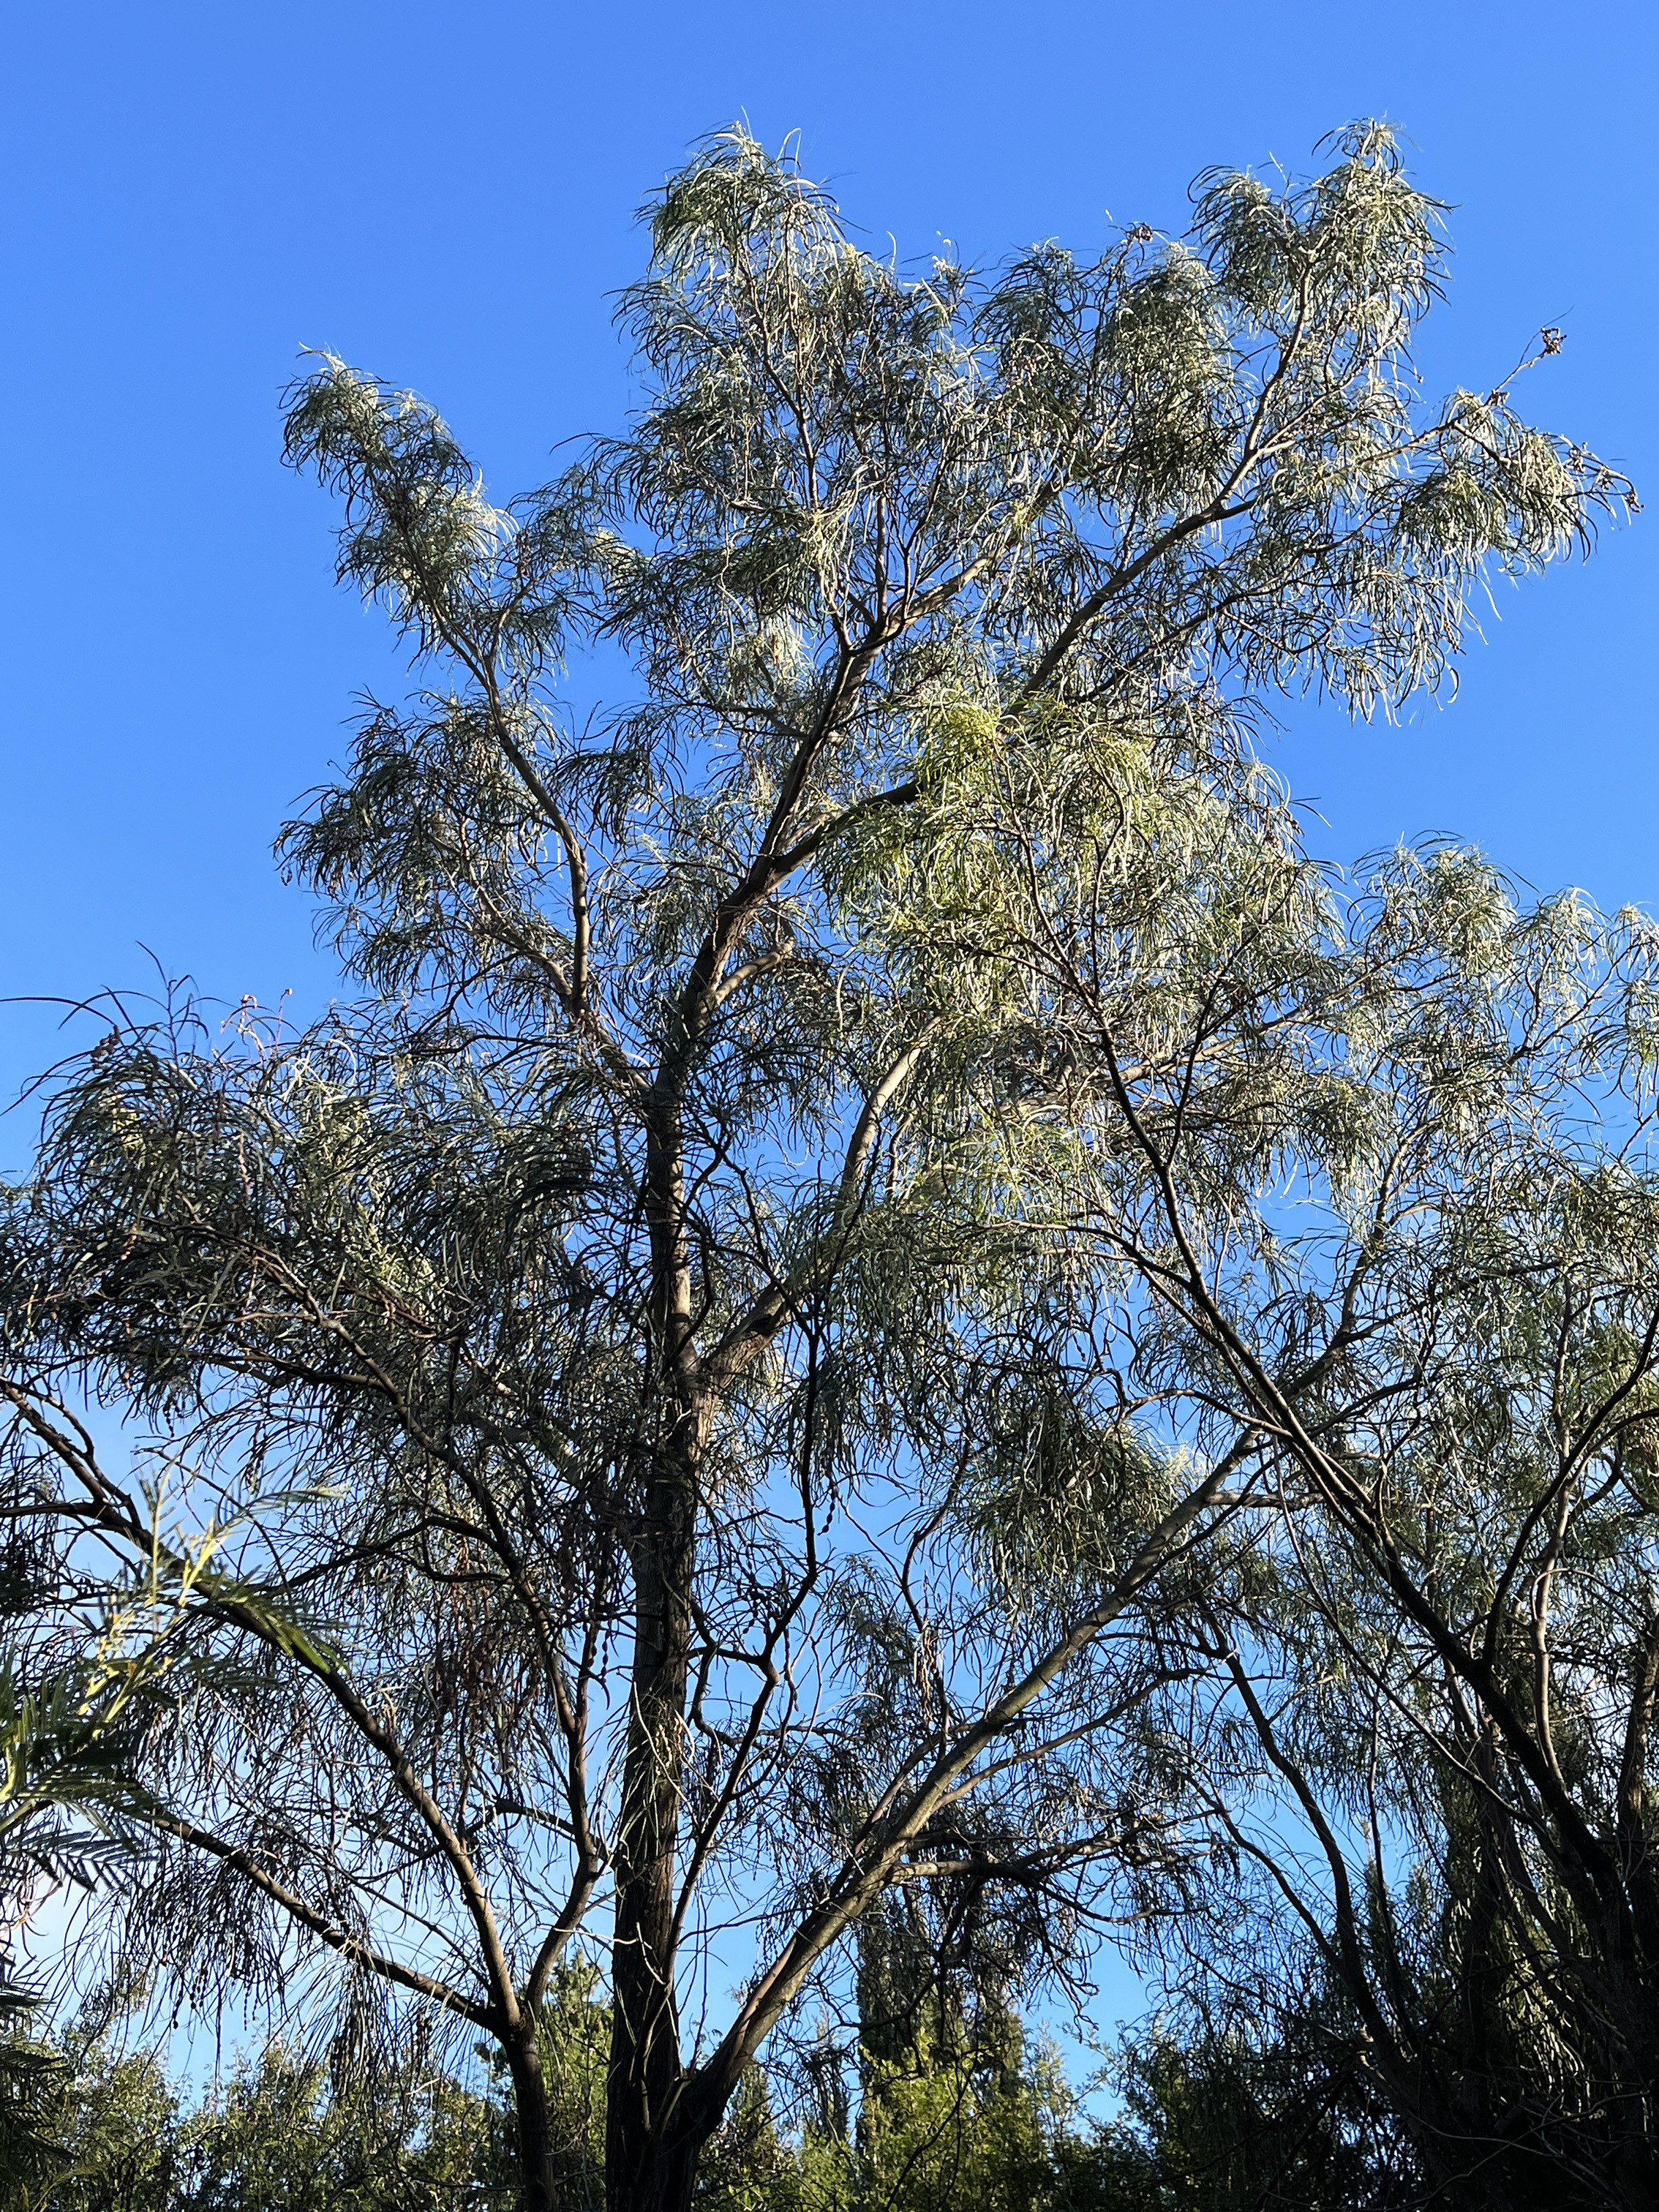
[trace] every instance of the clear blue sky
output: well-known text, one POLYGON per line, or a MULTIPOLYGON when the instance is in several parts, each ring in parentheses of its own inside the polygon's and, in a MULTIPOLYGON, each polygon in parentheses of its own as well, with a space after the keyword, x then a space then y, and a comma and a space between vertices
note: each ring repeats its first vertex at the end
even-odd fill
MULTIPOLYGON (((23 0, 6 39, 9 522, 0 538, 6 633, 0 992, 74 994, 147 978, 142 945, 218 996, 327 995, 303 900, 276 881, 268 846, 276 823, 341 749, 353 691, 398 680, 380 623, 331 589, 328 507, 276 465, 277 397, 301 344, 326 345, 436 401, 502 495, 542 479, 556 440, 617 422, 629 392, 605 296, 641 264, 631 210, 696 135, 742 112, 769 142, 799 127, 806 158, 875 240, 926 254, 941 233, 982 259, 1049 234, 1088 249, 1111 220, 1181 227, 1188 179, 1211 161, 1306 163, 1321 133, 1358 112, 1387 112, 1410 132, 1419 179, 1455 204, 1456 278, 1423 351, 1430 383, 1491 384, 1545 321, 1565 328, 1567 347, 1524 386, 1526 408, 1628 466, 1656 510, 1583 568, 1509 593, 1454 707, 1391 731, 1300 712, 1278 757, 1300 793, 1322 802, 1334 858, 1419 831, 1467 834, 1542 887, 1577 881, 1605 902, 1659 904, 1651 622, 1659 512, 1655 429, 1655 9, 1637 0, 1370 7, 892 0, 884 4, 532 4, 532 0, 216 0, 216 4, 23 0)), ((0 1012, 0 1085, 7 1092, 54 1047, 40 1013, 0 1012)), ((0 1164, 21 1165, 32 1115, 0 1124, 0 1164)))

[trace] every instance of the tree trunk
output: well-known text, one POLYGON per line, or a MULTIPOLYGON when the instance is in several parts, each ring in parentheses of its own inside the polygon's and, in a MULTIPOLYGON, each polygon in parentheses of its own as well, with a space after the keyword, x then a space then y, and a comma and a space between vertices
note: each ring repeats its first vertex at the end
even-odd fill
POLYGON ((635 1642, 629 1729, 615 1859, 617 1891, 612 1975, 612 2034, 607 2089, 606 2191, 610 2212, 677 2212, 688 2200, 696 2158, 682 2109, 684 2088, 674 1987, 675 1870, 683 1787, 696 1490, 695 1456, 685 1451, 655 1472, 643 1532, 635 1551, 635 1642))
POLYGON ((523 2212, 561 2212, 555 2169, 550 2105, 536 2026, 527 2013, 522 2016, 518 2033, 507 2043, 507 2053, 514 2097, 523 2212))

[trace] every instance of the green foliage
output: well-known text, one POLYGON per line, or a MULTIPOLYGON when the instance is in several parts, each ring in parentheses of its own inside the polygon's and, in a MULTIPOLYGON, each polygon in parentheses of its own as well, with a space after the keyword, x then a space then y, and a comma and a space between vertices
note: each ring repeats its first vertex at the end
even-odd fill
POLYGON ((562 1965, 555 1975, 541 2021, 540 2052, 548 2094, 550 2132, 555 2142, 560 2203, 568 2207, 601 2207, 605 2202, 605 2085, 611 2036, 611 2014, 601 1991, 599 1971, 590 1961, 562 1965))
POLYGON ((1316 2002, 1286 2037, 1263 2042, 1204 2033, 1186 2045, 1164 2032, 1128 2047, 1121 2058, 1127 2120, 1115 2133, 1118 2156, 1142 2159, 1151 2188, 1144 2201, 1174 2212, 1230 2212, 1240 2204, 1294 2212, 1383 2212, 1422 2202, 1420 2170, 1384 2113, 1380 2115, 1339 2045, 1321 2043, 1316 2002))
POLYGON ((951 2052, 927 2038, 902 2057, 866 2063, 859 2127, 859 2175, 862 2201, 894 2207, 894 2212, 939 2212, 962 2203, 985 2207, 987 2212, 1033 2212, 1051 2197, 1056 2121, 1070 2105, 1049 2062, 1041 2060, 1030 2075, 1023 2069, 1017 2033, 1008 2033, 1000 2054, 951 2052))
POLYGON ((816 2212, 848 2201, 839 2185, 846 2179, 840 2161, 830 2148, 810 2140, 793 2144, 781 2135, 774 2112, 769 2084, 759 2067, 746 2070, 726 2115, 700 2160, 694 2202, 701 2212, 816 2212))
MULTIPOLYGON (((651 204, 651 264, 622 304, 644 385, 639 414, 542 489, 501 505, 431 407, 328 356, 290 394, 285 452, 341 501, 340 577, 388 611, 420 669, 407 700, 368 704, 350 757, 280 844, 367 999, 297 1036, 251 1008, 223 1035, 182 1005, 109 1030, 52 1090, 36 1170, 0 1223, 6 1508, 40 1535, 16 1679, 29 1699, 96 1657, 106 1612, 82 1563, 108 1545, 164 1626, 161 1695, 136 1705, 118 1778, 147 1858, 115 1940, 204 2002, 231 1981, 280 2014, 331 1976, 349 2018, 374 1985, 492 2045, 518 2125, 510 2179, 534 2212, 608 2186, 615 2212, 730 2197, 815 2186, 1034 2208, 1051 2189, 1118 2190, 1146 2147, 1060 2157, 1053 2082, 991 2033, 1016 1995, 1076 1978, 1100 1927, 1299 1924, 1370 2036, 1375 2088, 1424 2142, 1485 2122, 1417 2094, 1434 2046, 1353 1901, 1388 1915, 1343 1856, 1367 1809, 1335 1686, 1382 1680, 1411 1723, 1372 1762, 1390 1819, 1431 1856, 1405 1778, 1492 1758, 1517 1834, 1481 1844, 1486 1870, 1531 1869, 1518 1927, 1567 1929, 1537 1979, 1561 2051, 1595 2053, 1581 2112, 1656 2076, 1642 1661, 1650 1609, 1653 1189, 1645 1164, 1659 948, 1649 926, 1564 898, 1530 907, 1475 853, 1399 853, 1346 882, 1315 863, 1249 733, 1287 690, 1380 714, 1448 677, 1475 592, 1585 544, 1631 487, 1580 447, 1524 423, 1508 389, 1425 397, 1409 348, 1444 271, 1439 208, 1407 179, 1387 127, 1355 124, 1310 181, 1207 173, 1182 240, 1130 229, 1088 258, 1045 245, 996 270, 906 271, 860 249, 827 193, 738 131, 711 140, 651 204), (854 1947, 896 1896, 973 1994, 866 2056, 859 2136, 780 2139, 755 2066, 860 1978, 854 1947), (115 1407, 167 1485, 119 1480, 64 1407, 84 1393, 115 1407), (727 1945, 754 1942, 735 2011, 713 2045, 684 2047, 727 1945), (583 714, 564 667, 595 642, 629 666, 634 696, 583 714), (1287 1806, 1317 1846, 1318 1889, 1273 1856, 1287 1806), (583 1940, 609 1948, 604 1983, 561 1964, 583 1940), (1576 1640, 1538 1659, 1547 1615, 1576 1640)), ((226 2094, 240 2167, 291 2193, 290 2141, 349 2197, 362 2142, 291 2054, 226 2094)), ((1172 2143, 1217 2100, 1269 2094, 1224 2039, 1146 2076, 1172 2143)), ((470 2107, 413 2101, 392 2131, 412 2202, 459 2172, 470 2107)))
POLYGON ((350 2074, 276 2042, 194 2106, 185 2106, 152 2054, 122 2055, 103 2039, 72 2034, 52 2054, 52 2092, 41 2100, 40 2146, 31 2162, 8 2162, 0 2201, 6 2212, 430 2212, 461 2203, 485 2209, 513 2202, 514 2191, 502 2154, 501 2112, 432 2064, 409 2057, 390 2066, 350 2074))
POLYGON ((300 2212, 313 2206, 331 2212, 431 2212, 459 2203, 482 2206, 500 2200, 490 2189, 501 2122, 483 2101, 436 2069, 412 2067, 331 2085, 325 2065, 274 2045, 264 2051, 256 2068, 238 2074, 190 2123, 190 2180, 180 2198, 191 2212, 300 2212))
MULTIPOLYGON (((466 2204, 484 2212, 516 2197, 514 2152, 505 2109, 414 2052, 370 2065, 315 2057, 275 2042, 190 2107, 149 2054, 118 2055, 103 2038, 82 2034, 40 2049, 52 2068, 39 2107, 46 2127, 38 2159, 9 2160, 3 2212, 393 2212, 466 2204)), ((917 2050, 867 2069, 859 2148, 782 2134, 774 2113, 771 2087, 758 2068, 748 2072, 701 2166, 696 2200, 702 2212, 816 2212, 830 2205, 931 2205, 948 2185, 984 2189, 987 2206, 1035 2204, 1048 2174, 1051 2121, 1066 2109, 1047 2069, 1029 2083, 1021 2072, 1019 2030, 1006 2022, 997 2079, 948 2063, 935 2082, 937 2052, 921 2067, 917 2050)), ((603 2204, 603 2046, 593 2035, 589 1978, 576 1974, 560 1998, 544 2048, 559 2117, 561 2203, 603 2204)))
POLYGON ((0 2001, 0 2176, 6 2177, 3 2187, 15 2203, 0 2193, 6 2212, 16 2212, 33 2203, 58 2162, 60 2148, 58 2130, 67 2068, 61 2054, 48 2040, 30 2033, 29 2014, 36 2001, 19 1990, 9 1990, 0 2001))
POLYGON ((56 2142, 40 2193, 23 2201, 52 2212, 101 2212, 106 2205, 125 2212, 174 2212, 183 2177, 181 2152, 188 2155, 188 2130, 180 2129, 178 2100, 155 2059, 148 2054, 121 2056, 99 2042, 88 2045, 71 2036, 56 2142))

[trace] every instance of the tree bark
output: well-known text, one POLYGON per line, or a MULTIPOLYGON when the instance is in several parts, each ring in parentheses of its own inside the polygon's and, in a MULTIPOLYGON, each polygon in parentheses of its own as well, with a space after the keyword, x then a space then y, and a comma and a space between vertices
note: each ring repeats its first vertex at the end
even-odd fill
POLYGON ((606 2089, 606 2192, 609 2212, 653 2212, 688 2202, 696 2154, 688 2135, 675 1985, 675 1871, 684 1786, 692 1592, 702 1453, 708 1409, 699 1376, 687 1254, 682 1088, 697 1024, 683 1008, 682 1031, 645 1103, 645 1210, 651 1243, 651 1390, 642 1443, 644 1498, 630 1548, 635 1596, 635 1641, 622 1791, 612 1858, 616 1895, 611 1971, 611 2039, 606 2089))
POLYGON ((683 1790, 696 1489, 694 1454, 682 1449, 654 1474, 643 1533, 635 1553, 635 1642, 621 1808, 615 1856, 617 1886, 612 1976, 612 2027, 606 2115, 606 2191, 611 2212, 665 2212, 688 2200, 694 2161, 681 2111, 684 2086, 674 1984, 675 1866, 683 1790))
POLYGON ((513 2093, 520 2179, 520 2194, 524 2212, 560 2212, 560 2197, 556 2173, 550 2105, 536 2022, 527 2009, 520 2016, 516 2033, 505 2042, 513 2093))

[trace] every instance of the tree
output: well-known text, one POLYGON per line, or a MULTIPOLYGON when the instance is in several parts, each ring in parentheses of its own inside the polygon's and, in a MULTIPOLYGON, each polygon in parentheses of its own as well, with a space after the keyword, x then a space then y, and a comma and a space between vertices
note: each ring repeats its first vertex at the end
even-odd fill
MULTIPOLYGON (((967 978, 999 957, 1042 990, 1044 1048, 1065 1072, 1064 1106, 1024 1141, 1022 1188, 1079 1266, 1115 1271, 1123 1370, 1212 1466, 1237 1452, 1227 1531, 1160 1578, 1165 1613, 1142 1630, 1166 1662, 1146 1716, 1142 1771, 1216 1841, 1209 1885, 1185 1863, 1167 1893, 1177 1936, 1206 1886, 1195 1949, 1248 1985, 1249 1868, 1266 1885, 1263 1933, 1281 2008, 1313 1956, 1343 1993, 1352 2055, 1395 2111, 1436 2191, 1474 2203, 1522 2203, 1541 2171, 1586 2205, 1649 2203, 1656 2181, 1651 2083, 1659 2077, 1659 1836, 1650 1767, 1659 1650, 1652 1429, 1659 1399, 1652 1016, 1659 935, 1639 915, 1604 919, 1573 894, 1528 905, 1476 854, 1397 854, 1337 899, 1291 862, 1243 886, 1209 859, 1197 899, 1143 908, 1126 932, 1115 832, 1066 821, 997 761, 959 817, 957 848, 906 913, 935 973, 967 978)), ((1099 1570, 1075 1448, 999 1503, 1004 1586, 1044 1606, 1099 1570)), ((1078 762, 1067 807, 1109 805, 1078 762)))
POLYGON ((172 2212, 440 2212, 459 2204, 492 2208, 513 2201, 500 2154, 498 2111, 431 2063, 430 2054, 416 2049, 332 2066, 290 2047, 273 2044, 190 2115, 179 2133, 176 2193, 165 2201, 172 2212))
POLYGON ((1170 2208, 1170 2212, 1230 2212, 1243 2205, 1273 2212, 1389 2212, 1431 2201, 1407 2142, 1326 2029, 1304 1985, 1304 2013, 1281 2022, 1283 2033, 1264 2038, 1201 2033, 1179 2040, 1165 2030, 1133 2043, 1122 2055, 1121 2073, 1128 2121, 1113 2124, 1103 2146, 1067 2145, 1073 2169, 1088 2177, 1104 2153, 1108 2179, 1140 2153, 1140 2187, 1123 2189, 1122 2202, 1170 2208))
MULTIPOLYGON (((1436 1083, 1404 1095, 1365 1192, 1364 1274, 1320 1388, 1322 1446, 1365 1484, 1368 1521, 1310 1482, 1308 1443, 1293 1446, 1278 1515, 1206 1603, 1212 1665, 1206 1812, 1259 1873, 1262 1979, 1284 2006, 1287 1964, 1341 1990, 1346 2017, 1328 2040, 1382 2080, 1440 2201, 1454 2206, 1639 2206, 1653 2199, 1659 2045, 1659 1810, 1650 1772, 1659 1650, 1659 1497, 1653 1484, 1659 1392, 1652 1259, 1659 1224, 1650 1157, 1652 933, 1635 928, 1623 947, 1579 908, 1522 918, 1488 880, 1470 965, 1481 979, 1467 1041, 1439 1040, 1436 1083)), ((1239 1892, 1231 1881, 1231 1972, 1243 1981, 1239 1892)))
POLYGON ((57 2044, 50 2155, 26 2167, 9 2161, 0 2171, 0 2204, 8 2212, 435 2212, 460 2204, 494 2209, 516 2197, 503 2153, 500 2109, 437 2067, 418 2035, 395 2053, 352 2048, 341 2038, 327 2059, 275 2042, 190 2105, 153 2051, 120 2047, 133 1990, 108 1990, 57 2044))
POLYGON ((845 1984, 850 1931, 890 1889, 928 1885, 943 1927, 1007 1959, 1011 1985, 1070 1968, 1105 1914, 1181 1850, 1172 1786, 1141 1793, 1142 1713, 1193 1656, 1155 1633, 1176 1567, 1235 1521, 1315 1388, 1224 1352, 1176 1230, 1146 1253, 1071 1201, 1096 1169, 1136 1222, 1165 1200, 1168 1145, 1198 1145, 1221 1220, 1259 1220, 1262 1172, 1281 1143, 1335 1144, 1341 1085, 1301 1079, 1279 1002, 1329 1036, 1418 991, 1385 936, 1339 949, 1318 878, 1243 736, 1273 689, 1313 684, 1369 713, 1444 676, 1482 573, 1540 566, 1629 489, 1588 454, 1523 426, 1502 389, 1425 406, 1406 349, 1441 274, 1437 220, 1381 125, 1356 125, 1312 184, 1206 175, 1187 242, 1133 228, 1092 262, 1045 246, 985 279, 943 263, 915 279, 858 249, 825 194, 738 133, 710 143, 652 204, 653 267, 624 307, 651 389, 638 420, 528 501, 499 508, 433 410, 329 359, 293 395, 286 450, 344 501, 340 574, 387 606, 427 677, 408 702, 370 705, 349 767, 282 840, 368 998, 297 1036, 251 1013, 220 1043, 185 1009, 108 1031, 58 1083, 35 1176, 11 1207, 1 1291, 19 1481, 76 1530, 143 1550, 150 1516, 63 1407, 83 1387, 152 1429, 184 1486, 227 1515, 262 1501, 189 1609, 196 1648, 226 1662, 144 1746, 154 1860, 127 1929, 202 1994, 233 1974, 257 1999, 332 1962, 356 2002, 378 1986, 495 2041, 511 2075, 526 2205, 559 2196, 542 2021, 572 1946, 609 1957, 605 2185, 615 2212, 685 2204, 701 2154, 768 2039, 845 1984), (555 682, 561 654, 593 642, 629 659, 641 700, 578 720, 555 682), (741 1990, 687 2050, 720 1943, 759 1930, 741 1990))
POLYGON ((865 1916, 859 1932, 860 2091, 855 2160, 859 2202, 898 2212, 943 2212, 946 2207, 968 2202, 989 2212, 1030 2212, 1050 2196, 1054 2149, 1072 2104, 1054 2063, 1041 2052, 1033 2065, 1020 2022, 997 1984, 976 1988, 914 1911, 915 1899, 901 1893, 865 1916))

